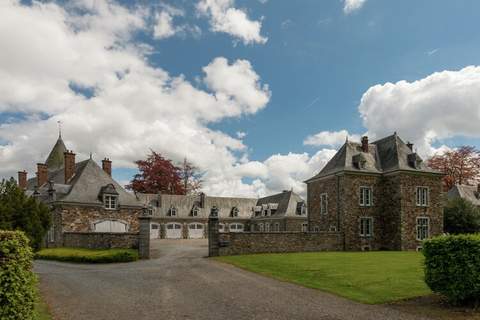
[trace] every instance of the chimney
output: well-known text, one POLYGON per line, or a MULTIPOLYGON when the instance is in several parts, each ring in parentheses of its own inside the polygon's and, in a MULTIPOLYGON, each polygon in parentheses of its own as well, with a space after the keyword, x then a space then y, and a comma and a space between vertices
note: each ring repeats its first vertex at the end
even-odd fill
POLYGON ((36 172, 37 178, 37 186, 40 187, 46 183, 48 178, 48 168, 46 164, 38 163, 37 164, 37 174, 36 172))
POLYGON ((480 196, 480 183, 478 184, 477 185, 477 194, 479 194, 480 196))
POLYGON ((22 190, 26 190, 27 186, 27 173, 24 169, 24 171, 19 171, 18 174, 18 187, 22 189, 22 190))
POLYGON ((408 148, 412 151, 413 151, 413 143, 409 142, 406 144, 408 148))
POLYGON ((49 186, 48 193, 49 197, 49 201, 53 202, 56 201, 56 190, 54 188, 54 182, 50 180, 51 181, 48 181, 49 186))
POLYGON ((204 192, 201 192, 200 195, 200 208, 205 208, 206 196, 204 192))
POLYGON ((72 152, 74 151, 68 151, 64 152, 64 181, 66 185, 70 179, 74 176, 75 172, 75 153, 72 152))
POLYGON ((362 146, 362 151, 366 153, 370 152, 369 151, 369 145, 368 136, 363 136, 361 140, 362 146))
POLYGON ((102 161, 102 168, 110 177, 112 173, 112 161, 110 159, 106 158, 103 160, 102 161))

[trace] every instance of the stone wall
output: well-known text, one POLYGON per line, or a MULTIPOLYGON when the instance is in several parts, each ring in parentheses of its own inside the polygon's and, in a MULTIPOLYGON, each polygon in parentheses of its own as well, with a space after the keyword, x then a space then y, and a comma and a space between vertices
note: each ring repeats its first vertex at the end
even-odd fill
POLYGON ((138 248, 139 242, 139 233, 102 233, 80 232, 63 232, 63 247, 72 247, 83 248, 98 249, 121 248, 138 248))
POLYGON ((339 229, 339 219, 338 215, 341 210, 341 206, 342 204, 340 200, 342 190, 340 187, 343 182, 343 177, 339 176, 326 177, 326 178, 310 182, 308 185, 307 190, 308 220, 310 231, 314 231, 318 229, 320 231, 328 231, 334 228, 338 231, 339 229), (323 214, 321 213, 320 204, 320 195, 326 193, 328 197, 327 213, 323 214))
POLYGON ((343 250, 343 236, 341 233, 325 232, 313 233, 315 232, 273 232, 269 233, 251 232, 246 232, 242 233, 218 233, 219 241, 218 255, 222 256, 229 255, 233 255, 259 253, 305 252, 314 251, 338 251, 343 250))

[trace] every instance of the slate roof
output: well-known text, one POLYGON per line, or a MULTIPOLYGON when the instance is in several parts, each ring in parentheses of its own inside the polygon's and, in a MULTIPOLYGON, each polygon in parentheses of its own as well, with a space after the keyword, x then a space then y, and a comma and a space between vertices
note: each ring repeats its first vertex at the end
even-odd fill
POLYGON ((64 152, 67 152, 67 149, 60 135, 57 141, 46 160, 45 164, 47 164, 49 170, 55 170, 60 168, 63 167, 64 163, 64 152))
POLYGON ((432 174, 441 174, 440 172, 430 169, 417 154, 406 145, 397 134, 394 134, 369 144, 369 148, 368 152, 363 152, 361 143, 346 141, 345 143, 319 173, 306 181, 307 183, 316 179, 345 171, 378 174, 386 173, 401 170, 405 171, 431 173, 432 174), (357 165, 361 162, 362 166, 357 165))
MULTIPOLYGON (((300 209, 299 204, 306 204, 304 200, 297 194, 292 191, 283 191, 283 192, 262 198, 258 199, 256 206, 263 206, 271 204, 279 204, 275 212, 271 217, 287 217, 297 216, 297 210, 300 209)), ((265 218, 265 216, 259 216, 256 218, 265 218)))
POLYGON ((477 206, 480 206, 480 196, 477 191, 478 191, 477 186, 463 185, 455 185, 448 191, 447 196, 449 199, 458 198, 462 198, 469 201, 473 204, 477 206))

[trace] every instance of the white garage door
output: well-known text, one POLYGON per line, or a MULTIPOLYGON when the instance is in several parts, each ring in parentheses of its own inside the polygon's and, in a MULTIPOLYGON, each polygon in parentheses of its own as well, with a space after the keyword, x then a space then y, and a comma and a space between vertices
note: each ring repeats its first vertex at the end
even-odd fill
POLYGON ((190 224, 189 225, 189 238, 196 239, 203 238, 204 236, 204 228, 203 224, 197 223, 192 223, 190 224))
POLYGON ((243 232, 244 230, 244 225, 239 223, 233 223, 229 225, 230 232, 243 232))
POLYGON ((106 220, 94 224, 94 231, 97 232, 127 232, 127 224, 116 220, 106 220))
POLYGON ((152 223, 150 226, 150 239, 155 239, 159 238, 159 225, 155 223, 152 223))
POLYGON ((166 225, 166 238, 173 239, 178 239, 182 238, 182 225, 178 223, 170 223, 166 225))

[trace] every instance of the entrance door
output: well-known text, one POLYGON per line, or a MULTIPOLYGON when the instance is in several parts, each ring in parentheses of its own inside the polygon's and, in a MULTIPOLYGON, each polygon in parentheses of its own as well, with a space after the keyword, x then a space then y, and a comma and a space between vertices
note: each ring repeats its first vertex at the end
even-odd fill
POLYGON ((173 239, 178 239, 182 238, 182 225, 178 223, 168 223, 166 226, 166 238, 173 239))
POLYGON ((199 223, 193 223, 189 224, 189 238, 193 239, 197 239, 205 237, 204 236, 204 228, 203 224, 199 223))

